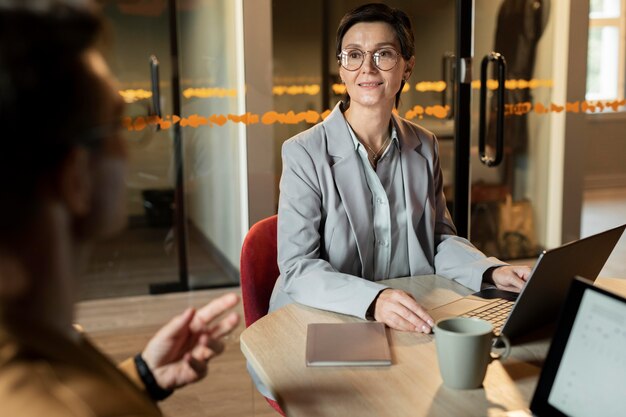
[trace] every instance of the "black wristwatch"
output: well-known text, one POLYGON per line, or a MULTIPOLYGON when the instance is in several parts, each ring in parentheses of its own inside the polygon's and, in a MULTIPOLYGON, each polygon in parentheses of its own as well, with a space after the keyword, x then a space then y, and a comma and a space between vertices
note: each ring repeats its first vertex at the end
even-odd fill
POLYGON ((167 398, 173 393, 174 389, 164 389, 160 386, 158 384, 152 372, 142 357, 140 352, 134 358, 134 362, 139 375, 151 399, 155 401, 161 401, 167 398))
POLYGON ((495 283, 493 280, 493 271, 499 267, 500 266, 494 266, 489 268, 483 273, 482 280, 485 284, 495 285, 495 283))

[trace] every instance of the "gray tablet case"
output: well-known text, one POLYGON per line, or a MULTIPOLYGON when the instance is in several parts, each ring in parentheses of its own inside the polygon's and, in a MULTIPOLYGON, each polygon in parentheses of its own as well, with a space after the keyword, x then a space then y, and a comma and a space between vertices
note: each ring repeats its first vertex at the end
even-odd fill
POLYGON ((391 365, 391 356, 384 323, 376 322, 356 322, 352 323, 317 323, 309 324, 307 330, 306 353, 306 366, 382 366, 391 365))

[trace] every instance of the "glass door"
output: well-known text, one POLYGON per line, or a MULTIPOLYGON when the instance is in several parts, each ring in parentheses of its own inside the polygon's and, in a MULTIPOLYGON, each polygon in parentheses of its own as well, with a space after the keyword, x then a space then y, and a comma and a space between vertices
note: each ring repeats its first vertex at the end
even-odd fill
POLYGON ((147 294, 150 285, 178 280, 179 271, 174 224, 174 204, 173 151, 171 131, 156 129, 154 124, 148 125, 148 119, 156 115, 158 107, 163 114, 173 114, 172 69, 170 54, 169 10, 165 1, 132 3, 121 1, 108 1, 102 5, 108 28, 104 54, 119 85, 119 94, 124 98, 126 105, 124 122, 127 128, 125 136, 129 153, 129 168, 127 183, 128 226, 124 232, 110 240, 96 245, 83 284, 82 299, 87 299, 147 294), (158 70, 160 81, 155 85, 161 89, 159 97, 154 96, 152 76, 158 70))
POLYGON ((198 114, 233 113, 231 96, 208 96, 205 91, 231 91, 236 58, 235 37, 235 6, 241 3, 223 0, 194 2, 167 0, 133 2, 115 0, 101 3, 108 24, 104 54, 119 83, 119 93, 127 103, 124 116, 125 135, 129 151, 129 168, 127 188, 129 218, 127 230, 114 238, 96 246, 83 283, 81 299, 127 296, 233 285, 238 285, 237 267, 241 233, 239 164, 238 140, 223 140, 234 136, 227 126, 220 130, 197 129, 198 114))
MULTIPOLYGON (((550 0, 503 0, 485 2, 481 1, 474 2, 473 38, 474 42, 471 89, 470 158, 470 215, 469 233, 471 241, 488 255, 507 260, 534 258, 545 246, 548 188, 548 175, 552 119, 565 104, 552 100, 553 72, 552 50, 554 26, 550 0)), ((458 1, 467 8, 472 1, 458 1)))

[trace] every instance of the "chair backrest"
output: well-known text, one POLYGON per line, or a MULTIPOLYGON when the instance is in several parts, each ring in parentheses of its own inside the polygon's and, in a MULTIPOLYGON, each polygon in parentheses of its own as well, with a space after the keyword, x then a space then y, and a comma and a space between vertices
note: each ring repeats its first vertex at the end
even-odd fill
MULTIPOLYGON (((277 262, 277 214, 257 222, 251 227, 244 240, 240 260, 241 287, 246 328, 268 313, 269 301, 276 281, 280 274, 277 262)), ((266 402, 281 415, 286 416, 276 401, 266 398, 266 402)))
POLYGON ((276 281, 280 274, 277 262, 277 214, 264 219, 254 224, 247 234, 243 242, 240 263, 241 285, 245 321, 247 327, 263 316, 267 314, 269 307, 269 301, 276 281))

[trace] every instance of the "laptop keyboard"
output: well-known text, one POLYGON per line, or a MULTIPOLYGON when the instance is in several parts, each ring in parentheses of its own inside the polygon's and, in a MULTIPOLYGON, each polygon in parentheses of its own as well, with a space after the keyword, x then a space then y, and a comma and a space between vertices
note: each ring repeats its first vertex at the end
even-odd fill
POLYGON ((499 299, 493 303, 472 310, 462 315, 462 317, 473 317, 483 319, 493 324, 495 334, 499 335, 502 327, 512 308, 514 301, 511 301, 503 299, 499 299))

